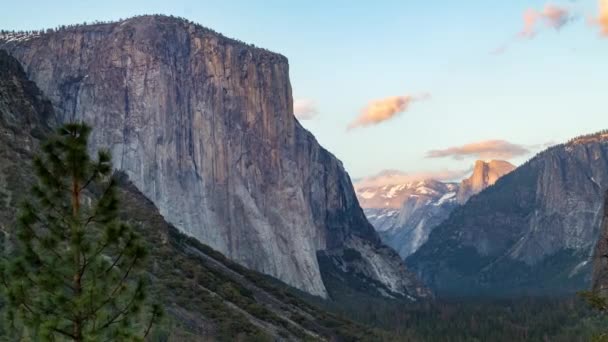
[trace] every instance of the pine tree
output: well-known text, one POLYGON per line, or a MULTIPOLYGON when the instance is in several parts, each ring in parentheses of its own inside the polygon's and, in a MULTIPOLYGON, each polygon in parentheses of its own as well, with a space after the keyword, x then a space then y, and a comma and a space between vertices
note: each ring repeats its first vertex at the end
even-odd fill
POLYGON ((74 123, 62 126, 42 147, 42 154, 33 160, 38 183, 33 186, 31 200, 24 203, 18 219, 16 233, 17 241, 9 257, 5 260, 0 275, 5 288, 7 318, 11 324, 34 340, 62 340, 85 341, 128 340, 143 339, 160 317, 161 311, 158 305, 149 305, 146 300, 144 282, 141 270, 146 251, 139 237, 130 226, 120 221, 117 216, 118 202, 110 154, 105 151, 98 152, 97 160, 92 160, 86 151, 90 128, 84 124, 74 123))

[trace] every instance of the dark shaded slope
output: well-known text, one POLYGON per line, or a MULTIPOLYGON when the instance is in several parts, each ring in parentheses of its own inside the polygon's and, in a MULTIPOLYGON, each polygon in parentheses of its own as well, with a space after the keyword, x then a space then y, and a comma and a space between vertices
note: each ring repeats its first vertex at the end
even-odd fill
POLYGON ((121 187, 120 193, 123 217, 136 226, 150 247, 150 270, 154 297, 162 299, 165 308, 171 315, 171 320, 164 329, 164 333, 177 341, 191 340, 197 341, 201 338, 218 338, 223 341, 238 338, 270 340, 275 338, 325 340, 374 340, 382 338, 378 333, 311 306, 292 294, 277 280, 247 269, 227 259, 220 253, 181 233, 165 221, 151 202, 136 189, 123 174, 120 181, 121 187))

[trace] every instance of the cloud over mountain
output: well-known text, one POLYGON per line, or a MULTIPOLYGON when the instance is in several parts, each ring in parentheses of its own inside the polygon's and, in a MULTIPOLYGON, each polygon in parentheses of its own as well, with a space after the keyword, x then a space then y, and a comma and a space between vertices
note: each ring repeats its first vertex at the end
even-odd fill
POLYGON ((431 171, 405 172, 396 170, 386 170, 374 175, 357 180, 354 185, 356 189, 389 185, 393 185, 404 184, 409 182, 430 179, 441 181, 447 181, 460 180, 469 174, 472 170, 472 168, 464 170, 454 170, 446 169, 431 171))
POLYGON ((458 146, 450 147, 445 149, 441 149, 428 151, 426 157, 429 158, 452 158, 457 160, 461 160, 465 158, 490 159, 511 159, 515 157, 525 155, 531 153, 524 145, 514 144, 504 140, 485 140, 458 146))

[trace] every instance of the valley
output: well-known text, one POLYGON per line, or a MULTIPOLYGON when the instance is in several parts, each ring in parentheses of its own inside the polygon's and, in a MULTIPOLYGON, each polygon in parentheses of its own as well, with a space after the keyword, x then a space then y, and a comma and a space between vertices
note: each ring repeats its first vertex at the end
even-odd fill
MULTIPOLYGON (((373 129, 393 129, 384 123, 415 107, 432 106, 450 97, 421 92, 368 101, 355 118, 339 121, 346 129, 335 129, 340 115, 320 117, 316 102, 295 95, 311 80, 302 81, 299 56, 290 57, 226 36, 192 20, 172 15, 150 14, 36 30, 0 31, 0 242, 2 246, 0 312, 19 305, 25 314, 0 320, 0 340, 95 340, 96 318, 88 331, 79 325, 99 312, 93 304, 96 278, 86 275, 89 251, 112 267, 94 269, 94 277, 105 274, 130 254, 121 250, 113 264, 110 252, 88 246, 80 229, 109 229, 92 234, 99 243, 130 226, 141 241, 147 259, 141 265, 142 303, 154 302, 162 308, 162 319, 150 321, 142 340, 151 341, 586 341, 601 337, 608 326, 608 316, 601 304, 608 296, 608 131, 601 119, 577 128, 578 137, 564 129, 551 131, 561 142, 531 142, 530 133, 521 133, 522 143, 487 137, 512 126, 486 128, 470 119, 459 132, 443 118, 411 117, 405 122, 426 121, 444 128, 430 134, 414 124, 403 128, 400 136, 368 132, 373 129), (50 268, 27 241, 28 237, 55 254, 67 253, 77 266, 74 278, 40 285, 50 296, 42 304, 76 308, 91 301, 62 322, 48 310, 31 315, 24 286, 17 281, 22 274, 9 261, 50 268), (116 187, 116 202, 103 203, 117 218, 97 219, 92 200, 106 195, 100 188, 84 189, 102 178, 102 166, 83 168, 93 176, 83 179, 59 162, 63 157, 73 170, 81 159, 55 151, 73 123, 92 129, 79 153, 102 158, 107 151, 109 182, 116 187), (50 232, 39 236, 27 220, 43 217, 27 203, 38 194, 52 213, 72 208, 72 217, 58 215, 36 227, 50 232), (56 186, 55 199, 42 196, 43 186, 56 186), (56 172, 72 178, 71 182, 41 177, 56 172), (47 153, 51 165, 47 169, 39 155, 47 153), (461 143, 476 134, 478 141, 461 143), (89 218, 80 220, 80 207, 89 218), (59 199, 64 189, 70 200, 59 199), (369 143, 369 149, 355 149, 369 143)), ((112 302, 128 283, 133 261, 123 279, 106 278, 119 283, 102 303, 125 315, 128 308, 112 302)), ((549 7, 529 17, 552 25, 556 12, 549 7)), ((126 331, 141 327, 126 319, 101 326, 123 323, 126 331)), ((129 312, 134 318, 142 312, 136 305, 129 312)), ((565 27, 575 16, 557 22, 565 27)))

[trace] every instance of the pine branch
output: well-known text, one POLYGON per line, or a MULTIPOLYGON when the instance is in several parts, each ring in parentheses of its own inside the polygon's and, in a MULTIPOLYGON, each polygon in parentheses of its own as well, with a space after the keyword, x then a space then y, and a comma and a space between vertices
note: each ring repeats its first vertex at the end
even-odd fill
POLYGON ((130 236, 128 241, 125 244, 125 246, 121 251, 115 260, 108 269, 107 269, 101 274, 104 274, 110 272, 117 264, 124 254, 128 245, 135 240, 135 237, 134 236, 130 236))
POLYGON ((53 326, 52 330, 65 336, 70 338, 74 340, 76 340, 76 336, 64 330, 54 327, 53 326))
POLYGON ((143 338, 144 339, 147 337, 150 332, 152 327, 155 322, 156 318, 158 318, 160 315, 159 309, 156 307, 154 307, 152 313, 152 315, 149 321, 144 333, 143 338))
MULTIPOLYGON (((42 240, 33 228, 26 226, 27 227, 23 227, 28 230, 31 234, 33 238, 33 240, 38 241, 41 247, 52 252, 56 256, 62 261, 63 261, 63 257, 55 250, 52 248, 45 247, 42 242, 42 240)), ((44 264, 42 260, 38 255, 36 252, 36 254, 37 260, 42 264, 44 264)))
POLYGON ((102 330, 111 325, 117 319, 121 316, 125 314, 131 306, 135 303, 137 296, 137 292, 135 292, 129 302, 123 309, 118 311, 113 317, 99 328, 99 330, 102 330))
POLYGON ((129 274, 136 263, 138 258, 136 257, 135 257, 124 275, 121 280, 115 287, 108 298, 102 302, 102 304, 97 307, 93 312, 89 313, 89 317, 96 315, 98 311, 102 309, 102 308, 113 300, 117 298, 117 296, 115 296, 117 292, 122 286, 128 277, 129 274))

